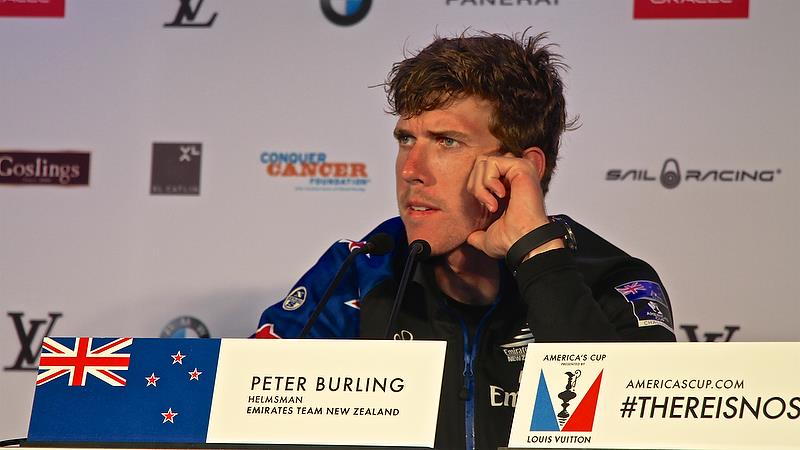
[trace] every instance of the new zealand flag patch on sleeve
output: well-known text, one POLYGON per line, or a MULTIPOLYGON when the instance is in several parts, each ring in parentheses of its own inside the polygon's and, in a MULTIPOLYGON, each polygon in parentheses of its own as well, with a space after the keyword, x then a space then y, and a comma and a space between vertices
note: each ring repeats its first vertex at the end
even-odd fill
POLYGON ((660 325, 674 332, 673 319, 665 295, 661 286, 656 282, 644 280, 638 280, 629 282, 615 287, 618 292, 624 296, 626 300, 630 303, 634 314, 637 319, 639 327, 660 325))

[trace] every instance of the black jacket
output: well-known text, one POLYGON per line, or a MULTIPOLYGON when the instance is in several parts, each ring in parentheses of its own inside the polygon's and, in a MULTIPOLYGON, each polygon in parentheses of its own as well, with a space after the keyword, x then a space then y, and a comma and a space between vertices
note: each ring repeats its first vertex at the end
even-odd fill
MULTIPOLYGON (((656 273, 647 263, 632 257, 566 216, 559 216, 570 225, 576 237, 577 250, 559 249, 537 255, 520 265, 514 277, 503 267, 500 293, 495 304, 481 309, 465 307, 446 297, 436 285, 429 267, 421 263, 408 287, 397 322, 395 339, 447 340, 447 348, 435 443, 438 449, 492 449, 507 445, 527 342, 612 341, 674 341, 673 322, 669 299, 656 273)), ((339 309, 335 300, 321 317, 315 336, 383 338, 406 256, 405 232, 398 218, 383 224, 373 232, 389 232, 396 238, 398 250, 383 258, 362 259, 346 282, 358 287, 354 290, 336 289, 342 299, 351 299, 359 292, 359 310, 355 319, 348 317, 352 308, 339 309)), ((320 293, 307 291, 305 313, 292 315, 280 310, 278 304, 268 309, 262 317, 260 331, 266 327, 277 337, 293 337, 306 320, 320 293)), ((300 281, 291 292, 313 284, 315 268, 330 265, 324 256, 300 281)), ((349 250, 336 250, 345 256, 349 250)))

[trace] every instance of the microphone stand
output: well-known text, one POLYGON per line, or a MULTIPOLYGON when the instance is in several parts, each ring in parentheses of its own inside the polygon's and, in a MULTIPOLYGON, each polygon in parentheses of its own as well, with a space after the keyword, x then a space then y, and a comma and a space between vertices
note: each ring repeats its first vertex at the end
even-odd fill
POLYGON ((429 243, 420 239, 412 242, 409 248, 409 255, 404 268, 401 279, 392 309, 384 336, 384 339, 389 339, 389 337, 396 327, 396 322, 400 307, 404 298, 406 289, 409 281, 410 276, 416 266, 417 260, 423 260, 430 256, 431 249, 429 243))
POLYGON ((301 332, 298 338, 303 338, 307 337, 312 327, 324 309, 327 303, 332 296, 335 289, 341 281, 356 256, 365 253, 369 253, 375 255, 381 255, 387 253, 392 250, 394 243, 390 236, 385 233, 378 233, 371 238, 365 245, 352 251, 347 257, 326 290, 301 332))

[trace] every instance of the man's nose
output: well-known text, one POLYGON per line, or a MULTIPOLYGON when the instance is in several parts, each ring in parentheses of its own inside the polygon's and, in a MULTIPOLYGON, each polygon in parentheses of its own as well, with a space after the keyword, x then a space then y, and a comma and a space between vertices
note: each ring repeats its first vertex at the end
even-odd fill
POLYGON ((414 183, 429 184, 433 178, 430 170, 428 158, 429 154, 424 144, 418 141, 406 152, 402 164, 400 174, 403 180, 409 183, 414 183))

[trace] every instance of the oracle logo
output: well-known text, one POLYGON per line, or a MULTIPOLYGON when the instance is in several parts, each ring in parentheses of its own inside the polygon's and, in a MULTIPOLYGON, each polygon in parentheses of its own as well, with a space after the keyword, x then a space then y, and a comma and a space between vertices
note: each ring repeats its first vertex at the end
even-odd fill
POLYGON ((749 14, 749 0, 634 0, 634 9, 633 13, 634 19, 703 19, 734 18, 747 18, 749 14))
POLYGON ((64 17, 65 13, 65 0, 0 0, 0 17, 64 17))

